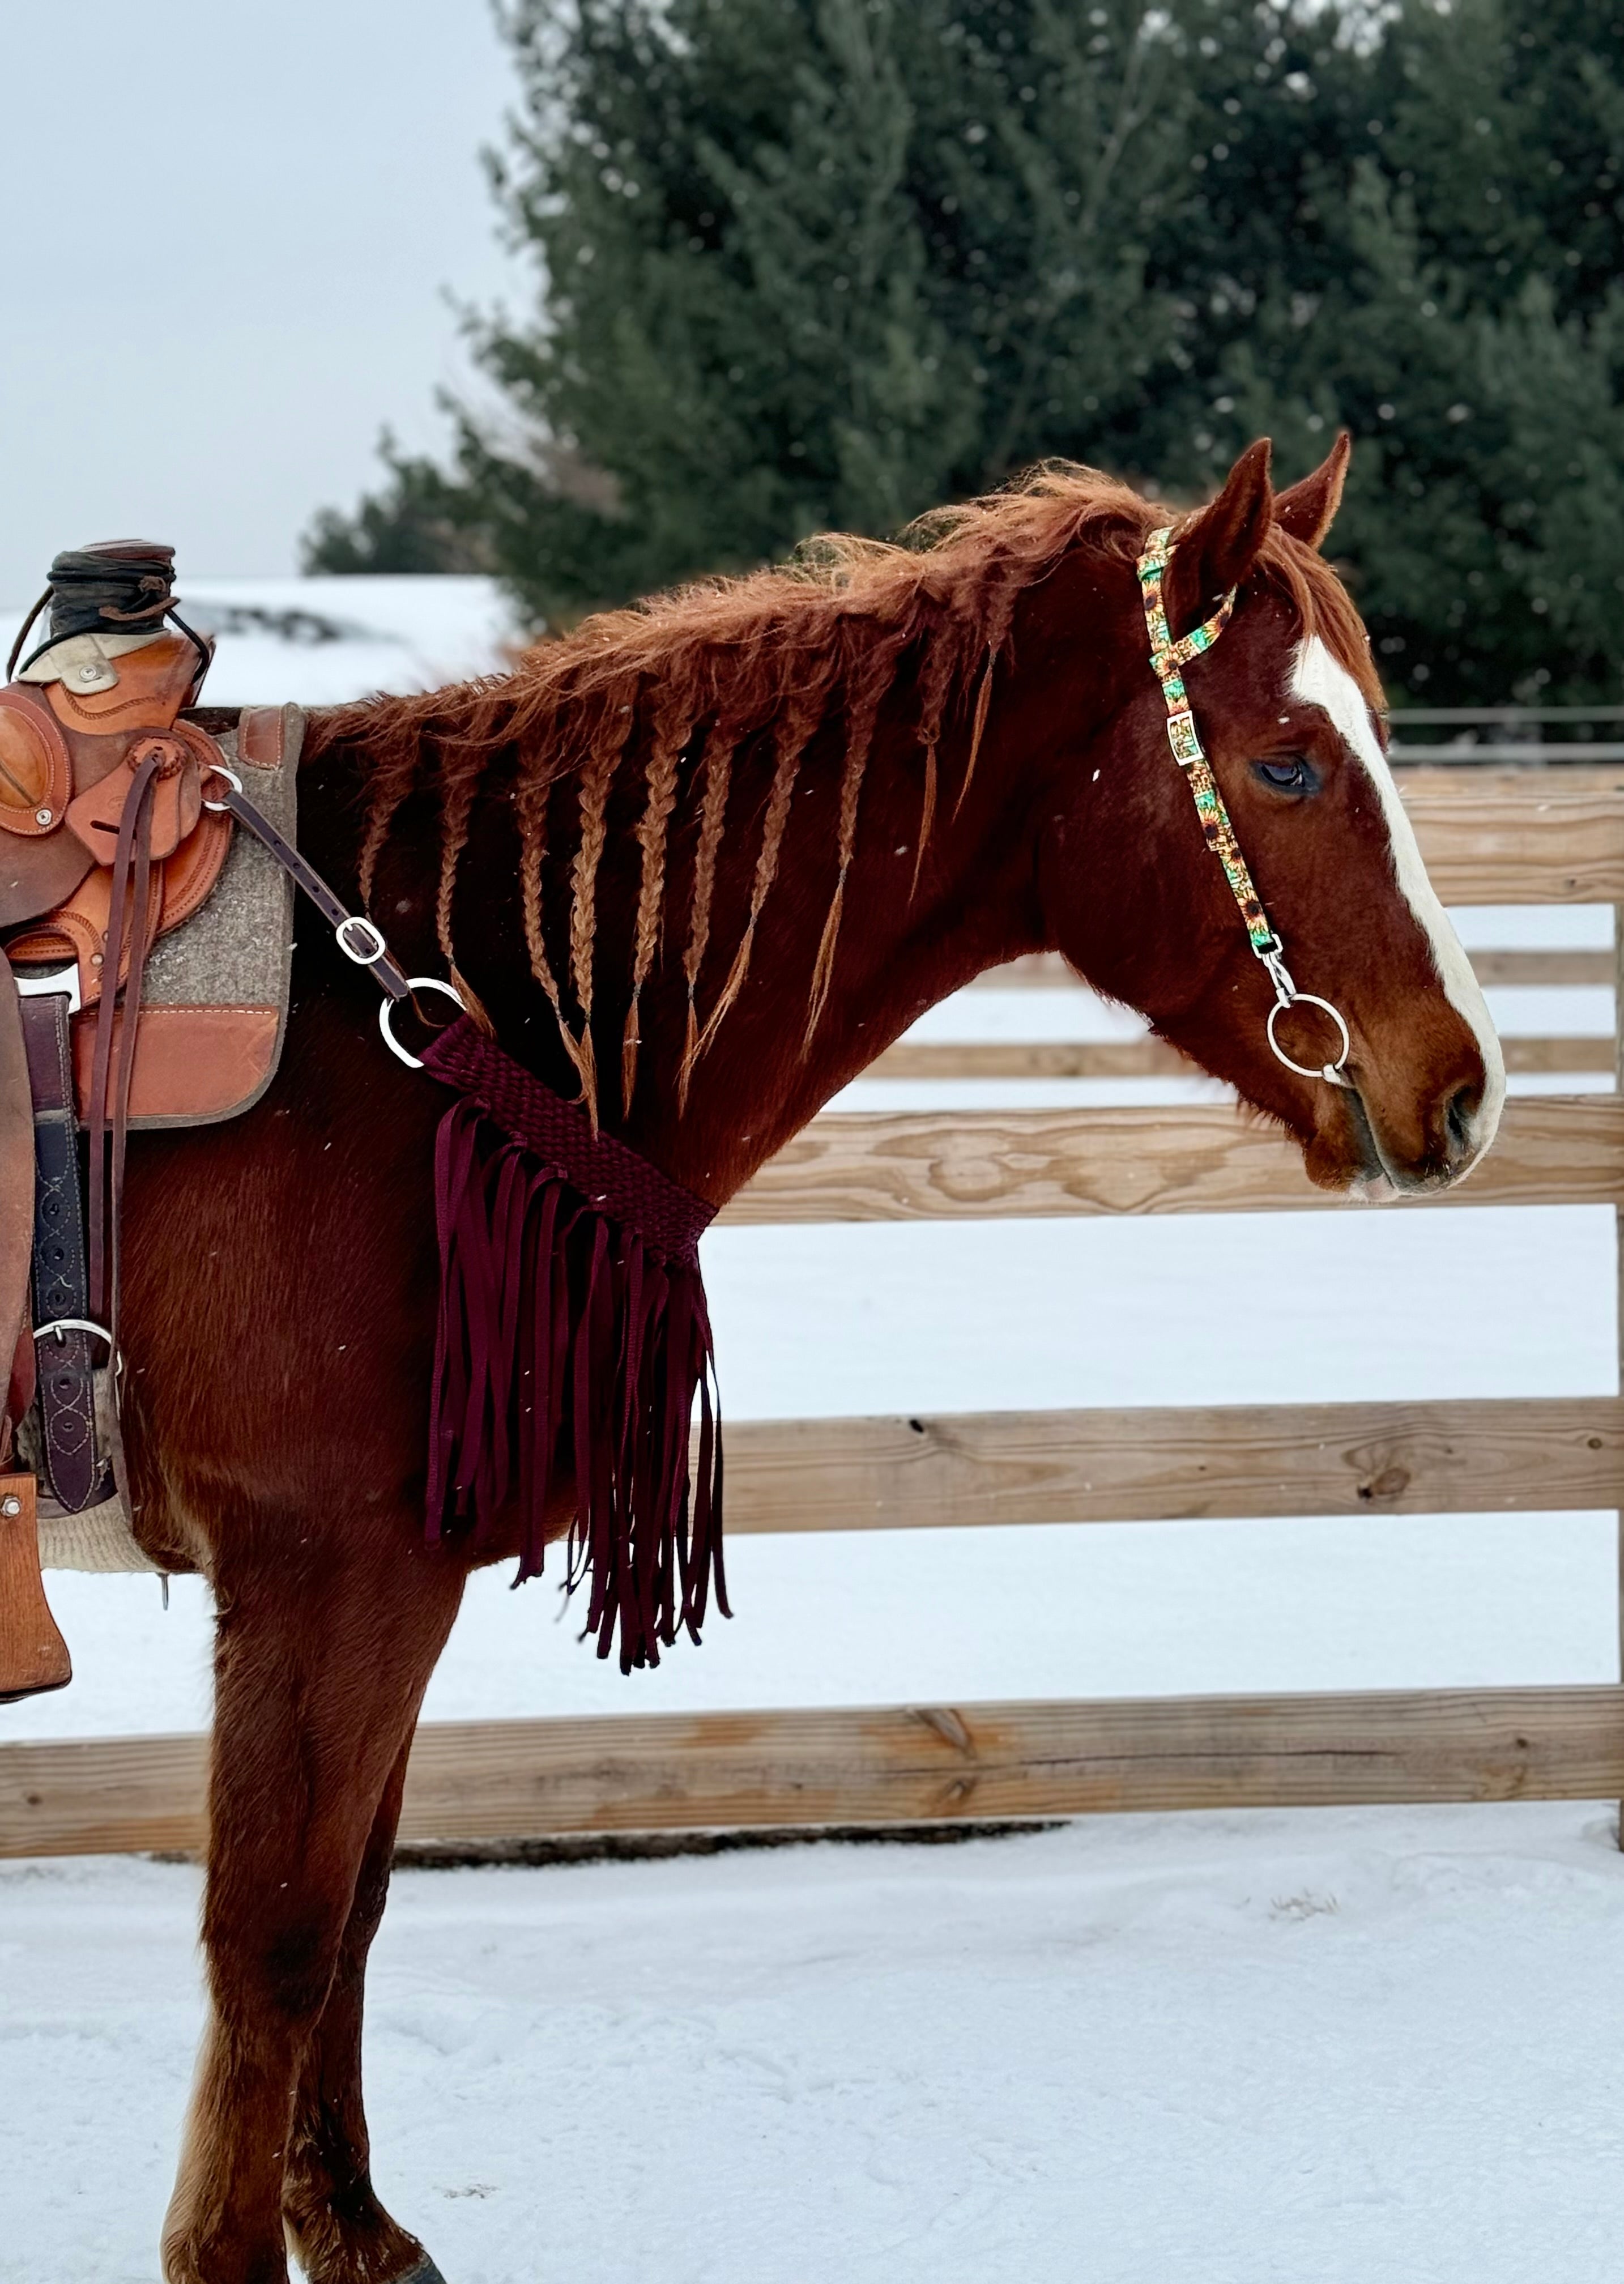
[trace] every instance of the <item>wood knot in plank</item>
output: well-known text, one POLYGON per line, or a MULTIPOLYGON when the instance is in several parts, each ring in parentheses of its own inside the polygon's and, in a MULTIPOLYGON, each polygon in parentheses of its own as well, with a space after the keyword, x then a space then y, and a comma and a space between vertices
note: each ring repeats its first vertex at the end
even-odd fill
POLYGON ((956 1750, 968 1755, 973 1752, 972 1742, 966 1726, 957 1713, 949 1709, 927 1707, 910 1709, 913 1717, 956 1750))

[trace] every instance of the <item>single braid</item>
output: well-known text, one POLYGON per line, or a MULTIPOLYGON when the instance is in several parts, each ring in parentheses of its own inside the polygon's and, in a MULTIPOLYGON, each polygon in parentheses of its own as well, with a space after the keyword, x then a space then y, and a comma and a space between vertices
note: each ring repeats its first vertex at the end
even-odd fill
POLYGON ((826 661, 822 669, 792 695, 785 691, 786 709, 778 739, 775 770, 764 818, 762 841, 757 860, 748 918, 730 974, 697 1042, 694 1060, 703 1055, 740 993, 748 973, 758 920, 775 879, 791 802, 803 754, 822 716, 832 674, 826 661))
POLYGON ((596 927, 596 880, 605 842, 608 798, 613 776, 630 730, 637 684, 629 677, 609 687, 581 778, 579 798, 581 836, 573 864, 570 947, 572 983, 582 1020, 577 1065, 582 1082, 582 1098, 596 1132, 598 1122, 597 1085, 592 1028, 593 958, 596 927))
POLYGON ((686 1031, 678 1079, 678 1115, 685 1109, 691 1076, 699 1047, 695 1000, 698 980, 707 945, 717 859, 722 835, 738 728, 730 720, 720 716, 712 726, 706 743, 704 759, 706 782, 695 865, 695 874, 688 943, 683 960, 687 989, 686 1031))
POLYGON ((936 805, 939 746, 944 713, 957 667, 956 649, 947 626, 937 626, 928 641, 919 678, 920 696, 919 735, 924 755, 924 784, 919 835, 910 892, 910 898, 917 892, 924 857, 933 827, 936 805))
POLYGON ((359 857, 359 898, 363 911, 370 905, 378 863, 399 809, 415 788, 421 755, 418 749, 407 747, 390 753, 387 762, 376 767, 371 775, 367 826, 359 857))
POLYGON ((525 934, 532 973, 544 991, 558 1023, 562 1042, 578 1075, 582 1075, 580 1045, 565 1016, 558 983, 545 946, 543 881, 546 846, 547 805, 556 778, 538 773, 520 782, 515 800, 515 822, 520 836, 521 854, 520 877, 525 934))
POLYGON ((956 818, 970 789, 988 716, 997 660, 1007 640, 1019 590, 1016 582, 1007 575, 985 582, 979 599, 985 664, 979 685, 964 773, 952 813, 956 818))
POLYGON ((637 831, 642 863, 634 948, 631 995, 622 1040, 621 1073, 621 1114, 629 1113, 635 1084, 640 1034, 638 1025, 640 993, 656 954, 665 880, 665 859, 669 819, 675 802, 680 758, 693 729, 691 694, 686 687, 668 684, 655 702, 651 747, 646 769, 647 801, 637 831))
POLYGON ((860 796, 880 705, 894 678, 902 642, 901 638, 869 645, 866 655, 855 639, 851 646, 856 654, 847 661, 846 684, 851 692, 839 798, 836 885, 818 947, 809 995, 808 1013, 801 1052, 807 1052, 826 1003, 832 982, 835 950, 842 916, 846 882, 854 856, 860 796))
POLYGON ((468 838, 476 779, 472 772, 465 772, 457 778, 448 776, 442 786, 441 864, 436 903, 436 931, 438 943, 449 966, 455 966, 452 920, 457 873, 468 838))

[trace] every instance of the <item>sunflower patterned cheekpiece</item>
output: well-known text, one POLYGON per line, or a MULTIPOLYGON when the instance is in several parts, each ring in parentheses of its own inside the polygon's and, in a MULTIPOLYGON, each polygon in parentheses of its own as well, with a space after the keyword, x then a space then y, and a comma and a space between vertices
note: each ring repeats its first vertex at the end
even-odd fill
POLYGON ((1167 730, 1172 754, 1189 780, 1204 837, 1222 864, 1255 951, 1261 957, 1277 950, 1277 940, 1261 904, 1200 741, 1180 669, 1191 659, 1210 649, 1229 622, 1237 597, 1231 589, 1210 618, 1175 642, 1171 637, 1163 597, 1162 579, 1171 553, 1169 528, 1152 532, 1136 567, 1142 590, 1152 667, 1160 684, 1167 709, 1167 730))

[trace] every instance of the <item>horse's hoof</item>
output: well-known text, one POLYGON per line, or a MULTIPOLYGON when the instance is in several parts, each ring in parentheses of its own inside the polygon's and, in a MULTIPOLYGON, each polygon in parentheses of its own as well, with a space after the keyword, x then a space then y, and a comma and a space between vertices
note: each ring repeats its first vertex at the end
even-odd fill
POLYGON ((431 2257, 426 2252, 414 2266, 396 2280, 396 2284, 446 2284, 443 2275, 431 2257))

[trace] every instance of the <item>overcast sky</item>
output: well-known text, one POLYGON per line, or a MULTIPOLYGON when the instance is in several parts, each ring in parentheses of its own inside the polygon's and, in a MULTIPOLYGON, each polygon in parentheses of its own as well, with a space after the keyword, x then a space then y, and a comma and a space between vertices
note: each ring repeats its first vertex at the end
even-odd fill
POLYGON ((322 504, 348 505, 374 477, 373 443, 386 421, 410 447, 433 447, 444 438, 433 393, 468 373, 446 290, 476 303, 523 295, 526 275, 500 248, 478 152, 498 135, 515 83, 484 0, 73 0, 0 8, 0 82, 6 92, 0 188, 8 255, 0 318, 0 606, 31 600, 56 550, 99 537, 138 536, 171 541, 193 575, 275 573, 294 567, 298 534, 322 504))

